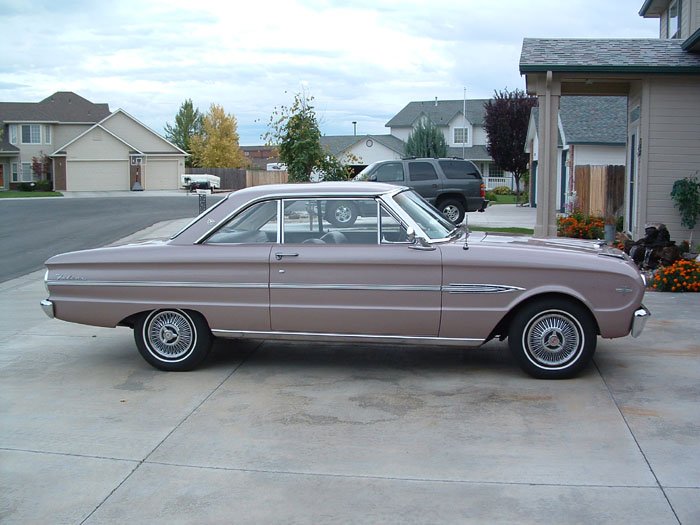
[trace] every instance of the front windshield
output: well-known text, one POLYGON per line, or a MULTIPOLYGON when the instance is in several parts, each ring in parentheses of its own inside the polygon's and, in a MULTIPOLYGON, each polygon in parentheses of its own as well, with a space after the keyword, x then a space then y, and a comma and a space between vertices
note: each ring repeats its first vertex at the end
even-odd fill
POLYGON ((353 180, 356 181, 368 181, 371 173, 374 169, 377 163, 377 162, 371 164, 366 167, 355 176, 353 180))
POLYGON ((394 195, 393 200, 402 208, 430 239, 443 239, 448 237, 456 227, 450 222, 436 209, 421 197, 413 191, 408 190, 394 195))

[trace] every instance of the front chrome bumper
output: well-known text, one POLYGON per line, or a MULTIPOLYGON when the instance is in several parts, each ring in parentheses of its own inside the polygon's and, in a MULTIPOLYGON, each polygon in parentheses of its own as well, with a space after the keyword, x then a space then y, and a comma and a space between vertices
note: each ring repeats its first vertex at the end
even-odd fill
POLYGON ((631 334, 633 337, 637 337, 641 334, 648 319, 651 315, 650 311, 642 304, 639 309, 635 311, 632 323, 631 334))
POLYGON ((55 317, 54 310, 54 306, 53 302, 47 299, 48 300, 42 300, 40 303, 42 309, 47 316, 52 319, 55 317))

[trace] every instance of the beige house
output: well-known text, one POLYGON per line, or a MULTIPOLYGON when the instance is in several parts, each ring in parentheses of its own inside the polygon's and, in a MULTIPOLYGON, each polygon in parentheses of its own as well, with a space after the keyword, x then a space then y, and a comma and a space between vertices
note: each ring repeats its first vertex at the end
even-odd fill
POLYGON ((107 104, 95 104, 72 92, 57 92, 41 101, 34 103, 0 102, 0 125, 3 132, 0 141, 0 190, 18 188, 24 183, 36 182, 39 178, 32 168, 33 159, 48 155, 51 159, 50 177, 56 190, 82 191, 130 190, 137 180, 143 189, 179 189, 179 175, 185 172, 184 165, 185 153, 123 110, 111 112, 107 104))
POLYGON ((187 154, 124 111, 119 109, 91 127, 52 153, 55 189, 71 191, 89 190, 94 191, 129 190, 137 183, 145 190, 179 189, 181 174, 185 173, 184 161, 187 154))
MULTIPOLYGON (((681 227, 680 216, 669 195, 674 181, 695 174, 700 167, 700 0, 647 0, 641 8, 641 16, 660 18, 660 39, 524 39, 519 70, 526 75, 527 91, 539 97, 537 216, 535 234, 539 236, 556 236, 558 147, 558 113, 561 97, 569 95, 614 95, 627 97, 625 208, 625 228, 635 239, 643 236, 645 224, 666 223, 673 239, 678 241, 689 238, 688 230, 681 227)), ((697 239, 700 229, 698 224, 693 237, 697 239)))

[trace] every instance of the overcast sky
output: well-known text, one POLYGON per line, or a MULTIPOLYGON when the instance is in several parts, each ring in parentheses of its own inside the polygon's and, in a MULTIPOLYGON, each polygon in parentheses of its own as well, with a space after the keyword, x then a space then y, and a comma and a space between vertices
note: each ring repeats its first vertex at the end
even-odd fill
POLYGON ((524 88, 524 78, 519 76, 518 65, 523 37, 657 38, 658 20, 643 19, 637 14, 644 0, 558 0, 366 1, 302 0, 227 2, 204 0, 121 0, 117 2, 1 0, 4 32, 0 68, 0 101, 36 102, 57 91, 71 90, 94 102, 107 102, 113 111, 120 107, 161 134, 166 122, 172 122, 181 103, 189 97, 202 112, 215 102, 238 119, 241 146, 259 144, 274 106, 291 103, 294 93, 304 90, 316 98, 315 105, 324 135, 353 134, 352 121, 358 121, 358 133, 387 134, 386 122, 411 100, 461 99, 466 85, 468 98, 488 98, 496 88, 524 88))

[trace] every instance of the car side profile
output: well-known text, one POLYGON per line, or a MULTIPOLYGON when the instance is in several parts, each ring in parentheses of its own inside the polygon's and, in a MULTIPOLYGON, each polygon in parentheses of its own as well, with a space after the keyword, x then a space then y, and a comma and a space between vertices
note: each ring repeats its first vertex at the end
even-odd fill
POLYGON ((367 182, 324 183, 259 186, 233 192, 169 239, 61 254, 48 259, 45 281, 49 296, 41 305, 48 316, 71 322, 108 327, 132 327, 137 348, 148 363, 161 370, 180 371, 195 369, 207 356, 214 337, 458 346, 477 347, 493 338, 508 339, 513 356, 525 371, 538 378, 574 377, 592 358, 598 337, 613 338, 639 335, 650 312, 642 305, 645 286, 638 269, 623 252, 593 242, 553 239, 540 240, 468 233, 465 226, 456 227, 412 189, 405 187, 367 182), (375 211, 339 228, 328 218, 328 211, 342 201, 375 211))

